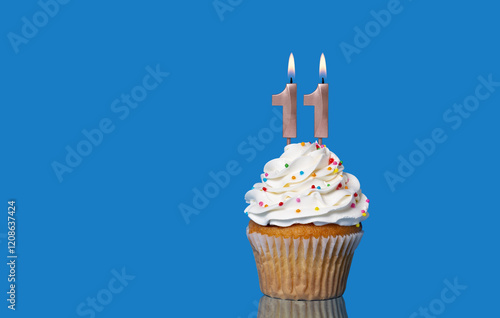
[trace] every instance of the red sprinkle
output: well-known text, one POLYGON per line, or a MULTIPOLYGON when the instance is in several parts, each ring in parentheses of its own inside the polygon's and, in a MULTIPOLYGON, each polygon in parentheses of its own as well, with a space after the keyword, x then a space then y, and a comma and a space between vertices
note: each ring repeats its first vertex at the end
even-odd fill
POLYGON ((315 185, 312 185, 311 187, 312 189, 316 188, 315 185))
POLYGON ((267 191, 267 188, 265 187, 262 188, 263 191, 267 191))
POLYGON ((334 161, 334 159, 332 158, 329 159, 329 164, 332 164, 334 161))
POLYGON ((357 197, 359 195, 356 193, 354 193, 354 197, 357 197))
POLYGON ((283 202, 279 202, 279 206, 283 206, 283 202))

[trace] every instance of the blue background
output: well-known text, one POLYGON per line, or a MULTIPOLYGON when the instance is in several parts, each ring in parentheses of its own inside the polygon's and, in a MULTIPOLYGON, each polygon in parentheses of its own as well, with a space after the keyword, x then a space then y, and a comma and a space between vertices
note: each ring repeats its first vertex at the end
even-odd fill
POLYGON ((135 276, 95 317, 151 316, 158 317, 254 317, 260 293, 253 255, 245 234, 244 194, 256 181, 265 163, 281 154, 285 143, 279 132, 267 137, 252 159, 237 148, 267 128, 274 114, 270 96, 282 91, 287 81, 286 70, 289 52, 295 54, 298 99, 298 141, 313 141, 313 107, 303 107, 303 95, 312 92, 318 83, 319 54, 325 52, 330 88, 330 137, 324 141, 344 162, 347 171, 359 177, 363 190, 371 200, 370 217, 364 224, 365 234, 354 259, 345 297, 349 317, 379 316, 408 317, 440 297, 446 279, 468 287, 444 310, 442 317, 490 316, 496 308, 499 278, 495 227, 499 221, 498 198, 498 124, 500 97, 498 86, 457 129, 443 120, 443 113, 475 92, 479 75, 500 82, 499 4, 490 2, 404 0, 387 26, 374 29, 368 45, 346 58, 341 49, 342 41, 354 46, 355 28, 373 27, 371 11, 387 9, 389 1, 221 1, 231 8, 219 15, 211 1, 71 2, 59 6, 59 11, 30 39, 14 48, 9 39, 9 32, 22 36, 23 16, 30 21, 42 9, 34 0, 3 3, 0 13, 1 134, 0 221, 0 316, 5 317, 78 317, 77 306, 107 288, 113 269, 135 276), (384 175, 387 171, 398 173, 399 155, 406 159, 418 148, 413 140, 429 138, 435 128, 443 129, 447 137, 393 192, 384 175), (51 165, 56 161, 64 165, 68 146, 74 149, 85 137, 80 131, 96 129, 103 118, 109 118, 115 128, 69 173, 64 173, 60 183, 51 165), (7 199, 17 200, 17 313, 7 309, 7 254, 6 243, 7 199), (237 161, 240 171, 205 207, 186 219, 181 215, 179 204, 193 205, 194 192, 213 181, 208 173, 223 171, 231 160, 237 161), (111 108, 113 101, 141 84, 148 66, 170 74, 124 119, 111 108))

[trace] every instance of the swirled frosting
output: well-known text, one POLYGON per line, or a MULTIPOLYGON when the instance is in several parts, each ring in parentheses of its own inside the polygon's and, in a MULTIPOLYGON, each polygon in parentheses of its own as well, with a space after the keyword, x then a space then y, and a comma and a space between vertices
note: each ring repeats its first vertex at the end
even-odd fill
POLYGON ((369 201, 361 191, 359 181, 355 176, 344 172, 344 166, 337 156, 326 147, 317 143, 297 143, 286 146, 283 154, 278 158, 272 160, 267 163, 261 176, 261 182, 255 184, 253 188, 245 194, 245 199, 249 206, 244 210, 252 220, 260 225, 274 225, 284 227, 298 223, 302 224, 313 223, 317 225, 332 223, 344 226, 352 226, 364 221, 368 216, 369 201))

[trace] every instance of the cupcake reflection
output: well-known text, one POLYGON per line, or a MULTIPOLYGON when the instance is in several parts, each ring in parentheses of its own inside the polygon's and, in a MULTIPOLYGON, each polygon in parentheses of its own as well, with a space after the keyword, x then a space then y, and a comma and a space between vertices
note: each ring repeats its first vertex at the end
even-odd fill
POLYGON ((326 300, 300 301, 290 300, 285 300, 273 298, 266 296, 264 296, 260 299, 257 318, 347 318, 346 306, 343 297, 326 300))

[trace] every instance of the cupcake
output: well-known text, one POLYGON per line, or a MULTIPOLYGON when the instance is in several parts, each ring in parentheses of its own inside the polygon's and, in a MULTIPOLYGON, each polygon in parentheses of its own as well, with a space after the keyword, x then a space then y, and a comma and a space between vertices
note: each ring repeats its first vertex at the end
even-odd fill
POLYGON ((367 209, 369 201, 361 191, 359 182, 355 176, 344 172, 342 161, 324 145, 303 142, 286 146, 283 154, 279 158, 269 161, 265 166, 259 183, 246 193, 245 198, 249 206, 244 210, 250 219, 247 229, 247 235, 252 247, 257 267, 261 291, 268 296, 282 299, 301 300, 316 300, 329 299, 341 296, 345 290, 353 254, 359 243, 363 234, 361 223, 368 217, 367 209))

